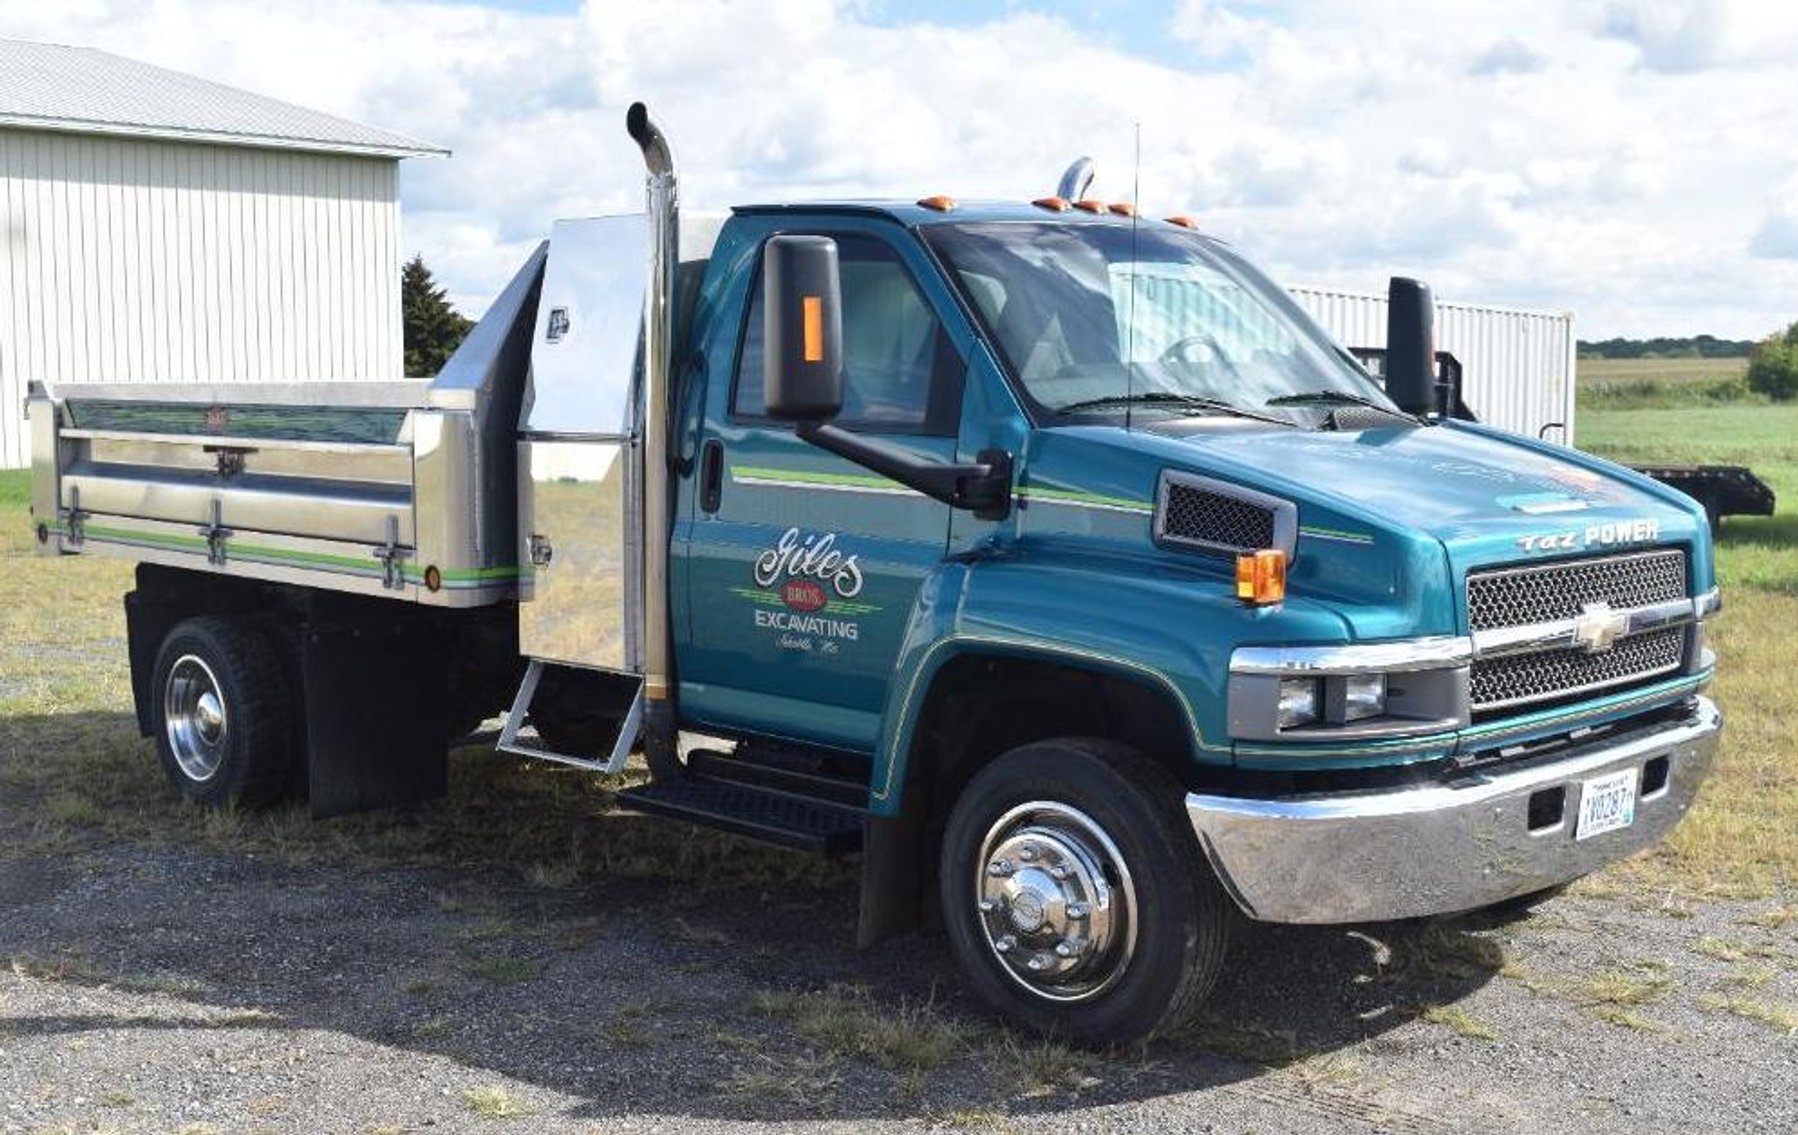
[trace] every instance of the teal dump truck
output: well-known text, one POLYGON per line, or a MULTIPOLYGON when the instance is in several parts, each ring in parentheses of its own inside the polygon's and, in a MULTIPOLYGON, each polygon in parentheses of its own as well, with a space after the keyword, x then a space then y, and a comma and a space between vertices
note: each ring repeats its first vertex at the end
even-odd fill
POLYGON ((558 223, 438 377, 387 383, 33 388, 34 526, 45 553, 125 555, 140 562, 126 608, 136 714, 177 791, 210 804, 260 805, 303 795, 319 815, 417 801, 444 791, 447 747, 501 717, 499 749, 614 773, 640 752, 651 778, 621 794, 630 807, 805 850, 861 856, 864 942, 939 921, 972 989, 1009 1019, 1095 1044, 1165 1032, 1199 1006, 1221 968, 1234 922, 1357 923, 1522 902, 1662 840, 1694 801, 1721 730, 1703 624, 1720 606, 1704 510, 1657 482, 1574 450, 1454 420, 1455 391, 1432 368, 1428 291, 1398 282, 1382 385, 1232 248, 1190 225, 1090 199, 746 205, 721 218, 680 214, 668 141, 639 104, 626 122, 648 165, 647 214, 558 223))

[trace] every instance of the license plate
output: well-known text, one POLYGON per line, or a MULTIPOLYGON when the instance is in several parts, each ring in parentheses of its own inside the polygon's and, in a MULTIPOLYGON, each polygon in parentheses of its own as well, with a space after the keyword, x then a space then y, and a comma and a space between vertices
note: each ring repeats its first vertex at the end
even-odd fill
POLYGON ((1638 771, 1633 768, 1583 782, 1575 838, 1580 840, 1630 826, 1634 818, 1638 771))

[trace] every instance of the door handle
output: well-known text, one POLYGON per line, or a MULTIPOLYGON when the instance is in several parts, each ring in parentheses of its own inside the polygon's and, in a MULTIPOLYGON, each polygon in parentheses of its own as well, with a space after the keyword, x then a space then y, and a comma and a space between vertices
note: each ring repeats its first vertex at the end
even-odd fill
POLYGON ((710 513, 718 512, 721 502, 724 456, 722 441, 710 438, 704 444, 701 452, 700 469, 699 504, 701 512, 710 513))

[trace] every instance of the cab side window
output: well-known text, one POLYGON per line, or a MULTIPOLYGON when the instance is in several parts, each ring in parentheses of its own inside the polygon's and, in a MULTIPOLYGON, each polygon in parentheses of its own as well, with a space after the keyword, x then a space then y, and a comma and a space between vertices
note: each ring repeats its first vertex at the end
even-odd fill
MULTIPOLYGON (((964 364, 941 324, 895 251, 879 239, 857 234, 836 235, 841 279, 845 379, 844 404, 836 424, 866 432, 954 435, 957 429, 964 364)), ((763 304, 758 287, 750 303, 741 342, 732 408, 738 418, 764 417, 763 304)))

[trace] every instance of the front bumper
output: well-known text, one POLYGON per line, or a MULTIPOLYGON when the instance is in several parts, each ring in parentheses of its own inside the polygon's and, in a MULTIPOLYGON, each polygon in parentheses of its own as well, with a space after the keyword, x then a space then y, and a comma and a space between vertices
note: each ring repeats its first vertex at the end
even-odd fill
POLYGON ((1571 881, 1660 841, 1676 826, 1691 804, 1716 751, 1723 716, 1711 700, 1699 696, 1691 715, 1678 723, 1581 748, 1550 763, 1468 778, 1465 784, 1420 786, 1398 790, 1269 800, 1188 794, 1188 816, 1214 870, 1247 915, 1258 920, 1287 923, 1344 923, 1387 920, 1469 910, 1571 881), (1635 821, 1628 827, 1576 841, 1574 831, 1582 783, 1632 767, 1638 771, 1635 821), (1531 797, 1563 788, 1561 822, 1530 830, 1531 797), (1670 758, 1665 787, 1641 796, 1641 767, 1661 755, 1670 758))

